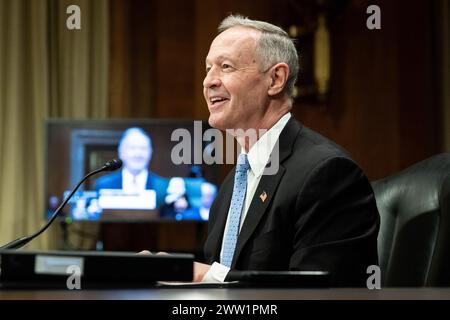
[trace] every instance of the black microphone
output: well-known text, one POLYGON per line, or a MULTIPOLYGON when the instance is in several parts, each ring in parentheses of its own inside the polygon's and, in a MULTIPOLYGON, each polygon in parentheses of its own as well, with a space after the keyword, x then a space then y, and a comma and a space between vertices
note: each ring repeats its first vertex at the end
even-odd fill
POLYGON ((122 167, 122 161, 119 159, 113 159, 111 160, 110 160, 105 163, 102 171, 114 171, 122 167))
POLYGON ((19 238, 1 247, 0 246, 0 250, 9 249, 18 249, 22 247, 38 236, 42 233, 49 227, 59 214, 73 195, 85 180, 91 176, 103 171, 113 171, 119 169, 122 165, 122 161, 117 159, 113 159, 106 162, 102 167, 91 172, 86 175, 76 186, 69 195, 64 201, 55 211, 52 216, 46 224, 37 232, 29 236, 19 238))

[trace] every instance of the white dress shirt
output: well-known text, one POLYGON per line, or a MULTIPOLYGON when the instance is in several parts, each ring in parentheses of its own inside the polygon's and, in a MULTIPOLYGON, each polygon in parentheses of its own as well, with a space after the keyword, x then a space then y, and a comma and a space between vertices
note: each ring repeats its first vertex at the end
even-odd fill
MULTIPOLYGON (((249 207, 251 203, 265 168, 269 160, 270 156, 282 130, 283 130, 291 116, 291 114, 287 113, 273 126, 264 134, 259 138, 257 142, 253 145, 248 153, 248 159, 250 166, 250 168, 247 173, 247 189, 240 221, 240 225, 239 229, 240 231, 247 215, 249 207)), ((229 268, 217 262, 214 262, 209 270, 203 278, 203 282, 224 282, 225 278, 231 268, 229 268)), ((224 235, 226 234, 229 226, 228 216, 224 231, 224 235)), ((223 240, 220 257, 222 257, 223 247, 223 240)))
POLYGON ((148 175, 148 170, 146 169, 142 171, 137 175, 135 176, 126 168, 125 167, 122 171, 122 188, 124 193, 131 194, 138 194, 146 190, 146 187, 148 175))

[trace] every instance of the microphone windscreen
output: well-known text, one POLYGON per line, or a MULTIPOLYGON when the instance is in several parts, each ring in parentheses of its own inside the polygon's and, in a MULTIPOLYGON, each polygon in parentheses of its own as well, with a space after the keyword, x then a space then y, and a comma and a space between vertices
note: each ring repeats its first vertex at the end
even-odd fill
POLYGON ((118 169, 122 167, 122 160, 118 159, 113 159, 108 161, 107 161, 104 166, 106 171, 113 171, 118 169))

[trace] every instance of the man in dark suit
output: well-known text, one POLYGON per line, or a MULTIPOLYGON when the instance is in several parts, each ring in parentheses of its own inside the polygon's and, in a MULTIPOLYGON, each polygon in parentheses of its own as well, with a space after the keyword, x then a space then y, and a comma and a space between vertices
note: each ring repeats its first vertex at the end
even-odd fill
POLYGON ((107 189, 121 189, 125 193, 136 194, 145 190, 155 190, 156 194, 156 206, 159 207, 164 204, 164 199, 166 195, 166 191, 168 186, 168 179, 159 176, 154 173, 149 171, 149 165, 152 155, 152 145, 150 137, 146 132, 139 128, 129 128, 124 133, 119 143, 118 152, 119 157, 123 162, 123 167, 121 171, 103 176, 96 180, 95 186, 96 190, 107 189))
POLYGON ((216 128, 233 132, 242 150, 237 166, 225 179, 210 210, 209 233, 204 249, 207 264, 194 262, 194 281, 223 281, 232 280, 236 270, 322 270, 331 272, 332 286, 364 286, 368 276, 366 272, 368 265, 378 265, 377 248, 377 236, 379 228, 379 217, 373 192, 370 183, 360 168, 341 147, 304 126, 291 116, 293 88, 298 71, 298 58, 294 44, 283 30, 273 25, 236 16, 228 16, 219 27, 219 34, 212 43, 206 59, 206 76, 204 80, 204 95, 210 112, 209 123, 216 128), (256 140, 250 138, 246 132, 256 132, 256 140))

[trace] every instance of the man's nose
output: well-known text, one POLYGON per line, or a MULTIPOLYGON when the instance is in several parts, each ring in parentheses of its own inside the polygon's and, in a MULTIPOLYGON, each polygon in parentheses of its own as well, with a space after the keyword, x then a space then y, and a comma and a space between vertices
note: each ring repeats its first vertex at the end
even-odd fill
POLYGON ((221 81, 219 77, 216 72, 212 71, 214 70, 212 68, 206 75, 204 79, 203 84, 204 88, 211 88, 218 87, 221 85, 221 81))

